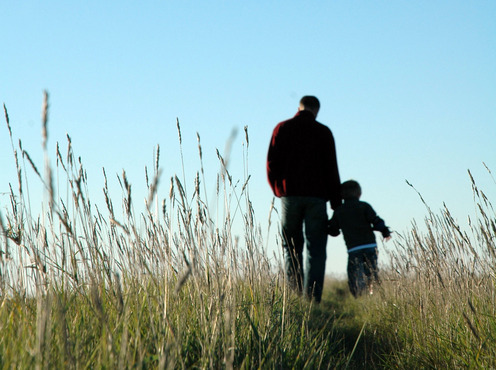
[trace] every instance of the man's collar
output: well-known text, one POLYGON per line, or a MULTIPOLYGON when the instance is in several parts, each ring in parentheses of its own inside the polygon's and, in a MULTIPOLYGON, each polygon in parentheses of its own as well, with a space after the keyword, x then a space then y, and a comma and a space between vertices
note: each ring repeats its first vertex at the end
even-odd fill
POLYGON ((311 118, 316 119, 315 115, 310 111, 308 110, 298 110, 298 111, 295 116, 304 116, 313 117, 311 118))

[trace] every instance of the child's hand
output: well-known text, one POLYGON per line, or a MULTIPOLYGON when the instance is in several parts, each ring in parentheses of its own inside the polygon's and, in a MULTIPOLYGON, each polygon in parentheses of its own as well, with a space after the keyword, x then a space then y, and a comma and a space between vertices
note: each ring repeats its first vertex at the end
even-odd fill
POLYGON ((384 227, 381 231, 382 236, 387 240, 389 240, 391 235, 391 232, 388 227, 384 227))
POLYGON ((336 237, 334 236, 338 236, 340 233, 339 227, 335 224, 332 219, 328 221, 327 226, 327 234, 336 237))
POLYGON ((390 236, 386 237, 384 239, 385 242, 389 241, 392 237, 390 236))

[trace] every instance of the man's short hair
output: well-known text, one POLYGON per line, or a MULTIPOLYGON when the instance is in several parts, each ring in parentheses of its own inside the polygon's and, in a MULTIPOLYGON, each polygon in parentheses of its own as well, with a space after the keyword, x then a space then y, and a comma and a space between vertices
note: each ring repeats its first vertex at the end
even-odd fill
POLYGON ((320 108, 320 103, 318 99, 314 96, 303 96, 300 101, 300 105, 306 108, 317 112, 320 108))
POLYGON ((341 184, 341 194, 344 200, 345 199, 359 199, 361 195, 361 188, 358 182, 354 180, 350 180, 341 184))

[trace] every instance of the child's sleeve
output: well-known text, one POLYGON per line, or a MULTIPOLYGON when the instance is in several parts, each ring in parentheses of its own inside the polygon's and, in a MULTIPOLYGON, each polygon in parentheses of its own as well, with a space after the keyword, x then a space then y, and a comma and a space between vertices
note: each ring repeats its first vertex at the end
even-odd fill
POLYGON ((389 237, 391 234, 390 230, 389 229, 385 224, 384 220, 380 218, 380 217, 376 215, 376 217, 374 221, 373 222, 373 230, 381 232, 382 236, 385 238, 389 237))
POLYGON ((332 236, 338 236, 340 233, 340 229, 338 220, 336 216, 336 212, 334 212, 333 216, 328 222, 327 229, 327 233, 332 236))
POLYGON ((373 208, 369 205, 368 204, 367 211, 367 217, 370 222, 371 222, 373 230, 381 232, 382 236, 385 238, 390 237, 391 233, 389 229, 385 224, 385 221, 377 215, 373 208))

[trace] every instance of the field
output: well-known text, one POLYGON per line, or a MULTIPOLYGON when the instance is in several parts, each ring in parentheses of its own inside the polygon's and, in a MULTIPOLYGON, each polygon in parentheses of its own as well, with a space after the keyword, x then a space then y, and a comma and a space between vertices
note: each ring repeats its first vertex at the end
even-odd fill
POLYGON ((198 171, 192 195, 187 193, 185 184, 176 176, 172 179, 169 197, 158 207, 156 190, 160 176, 158 151, 153 173, 147 178, 148 206, 143 213, 135 214, 132 193, 125 172, 119 177, 124 195, 118 199, 124 212, 118 215, 114 211, 115 197, 104 183, 107 210, 102 211, 90 201, 84 167, 74 154, 69 136, 66 154, 57 149, 55 169, 51 168, 46 147, 47 101, 43 117, 44 167, 42 173, 27 151, 14 143, 8 112, 4 105, 5 118, 18 174, 17 186, 11 187, 10 204, 0 210, 1 231, 0 292, 0 367, 5 368, 270 368, 282 369, 351 368, 496 368, 496 217, 490 201, 472 178, 474 196, 479 212, 477 219, 470 220, 468 230, 456 223, 447 208, 436 213, 427 208, 424 227, 413 226, 407 234, 395 236, 395 247, 389 251, 387 264, 381 271, 382 284, 373 295, 354 299, 348 292, 346 281, 326 280, 323 303, 315 305, 302 299, 287 288, 281 268, 268 259, 246 186, 235 186, 226 167, 219 175, 218 197, 222 193, 223 218, 215 223, 206 202, 201 198, 203 167, 198 171), (41 215, 32 215, 22 175, 28 171, 34 172, 42 182, 47 198, 47 207, 41 215), (53 179, 54 170, 64 173, 70 194, 65 201, 57 197, 53 179), (241 212, 244 225, 243 243, 233 235, 232 212, 241 212))

